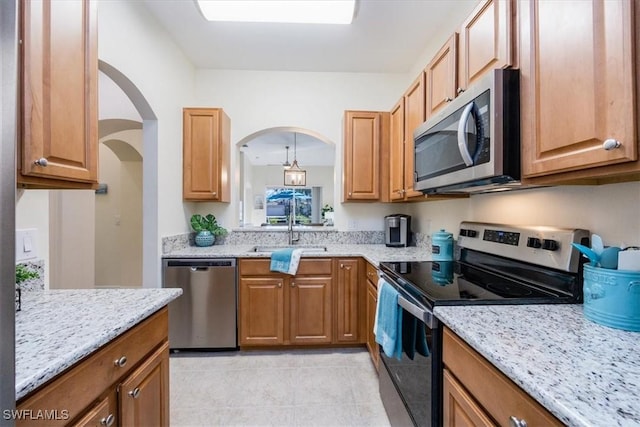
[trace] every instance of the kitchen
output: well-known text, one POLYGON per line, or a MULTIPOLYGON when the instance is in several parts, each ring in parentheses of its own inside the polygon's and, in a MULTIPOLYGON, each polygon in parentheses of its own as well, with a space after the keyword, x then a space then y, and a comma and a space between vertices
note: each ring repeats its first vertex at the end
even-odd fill
MULTIPOLYGON (((335 177, 342 177, 342 115, 344 110, 365 110, 388 111, 431 57, 476 4, 471 4, 428 45, 407 71, 391 73, 359 73, 229 70, 198 69, 185 56, 167 32, 141 4, 122 2, 101 2, 99 6, 99 59, 119 70, 139 88, 158 121, 157 150, 144 150, 152 156, 145 164, 156 165, 157 208, 148 216, 145 212, 145 224, 156 237, 146 258, 144 287, 157 287, 160 279, 161 238, 189 233, 188 218, 191 213, 212 211, 221 223, 231 228, 236 224, 239 194, 232 192, 230 204, 200 204, 182 201, 182 129, 181 108, 195 105, 223 107, 232 119, 231 140, 235 142, 261 129, 293 124, 320 132, 336 144, 335 177), (139 61, 140 55, 145 55, 146 61, 139 61)), ((536 189, 506 194, 475 195, 471 198, 399 205, 376 203, 360 204, 334 203, 336 227, 340 230, 382 230, 381 217, 399 211, 412 215, 414 231, 428 235, 440 228, 456 230, 462 220, 489 220, 493 222, 578 227, 597 232, 612 244, 637 244, 640 239, 640 225, 636 215, 640 194, 638 182, 596 186, 568 186, 536 189)), ((20 197, 16 213, 17 228, 35 227, 47 231, 48 196, 39 192, 25 191, 20 197)), ((48 252, 47 234, 42 231, 40 245, 42 253, 48 252)), ((336 194, 342 194, 341 179, 335 179, 336 194)), ((231 150, 232 164, 238 152, 231 150)))

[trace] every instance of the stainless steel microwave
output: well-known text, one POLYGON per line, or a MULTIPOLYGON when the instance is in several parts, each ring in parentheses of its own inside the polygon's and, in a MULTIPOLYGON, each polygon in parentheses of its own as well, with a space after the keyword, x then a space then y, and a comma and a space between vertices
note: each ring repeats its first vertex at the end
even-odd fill
POLYGON ((499 69, 491 71, 414 131, 414 188, 426 194, 463 192, 486 192, 518 187, 520 183, 520 148, 519 71, 511 69, 499 69))

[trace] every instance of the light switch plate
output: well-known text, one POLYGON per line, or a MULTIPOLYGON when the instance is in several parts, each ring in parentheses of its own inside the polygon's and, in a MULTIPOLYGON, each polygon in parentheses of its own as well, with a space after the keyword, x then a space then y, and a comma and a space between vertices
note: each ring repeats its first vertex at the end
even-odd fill
POLYGON ((37 229, 33 228, 31 229, 20 229, 16 230, 16 261, 21 261, 35 259, 38 257, 37 239, 37 229))

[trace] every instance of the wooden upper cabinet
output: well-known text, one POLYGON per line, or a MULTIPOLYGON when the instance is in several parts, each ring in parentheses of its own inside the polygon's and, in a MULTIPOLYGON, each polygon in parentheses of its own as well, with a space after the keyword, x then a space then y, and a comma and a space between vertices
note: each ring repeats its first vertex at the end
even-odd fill
POLYGON ((528 178, 556 174, 552 179, 532 182, 559 182, 610 176, 640 170, 638 163, 637 120, 634 112, 636 100, 636 69, 633 61, 635 45, 634 34, 634 10, 637 2, 608 0, 572 2, 552 1, 522 1, 518 4, 520 31, 522 158, 523 176, 528 178), (619 147, 606 150, 602 146, 605 140, 619 141, 619 147))
POLYGON ((382 186, 386 183, 381 162, 382 150, 384 146, 388 146, 388 131, 389 113, 368 111, 346 111, 344 119, 345 134, 344 139, 344 188, 343 201, 378 201, 387 197, 387 193, 382 191, 382 186))
POLYGON ((389 158, 390 192, 389 196, 390 200, 404 200, 405 186, 405 177, 404 173, 405 163, 404 147, 405 123, 405 100, 403 96, 392 109, 390 115, 390 143, 389 158))
POLYGON ((223 110, 218 108, 184 108, 183 113, 183 199, 194 201, 206 201, 229 202, 230 198, 229 166, 230 162, 230 120, 223 110))
POLYGON ((426 75, 426 118, 430 117, 433 113, 441 108, 455 98, 457 85, 457 58, 458 34, 454 33, 436 54, 428 65, 425 71, 426 75))
POLYGON ((513 0, 483 0, 464 22, 460 31, 459 42, 458 85, 456 92, 458 94, 463 91, 487 72, 493 69, 511 67, 514 63, 513 11, 515 7, 513 0))
POLYGON ((20 37, 21 41, 20 66, 20 115, 17 182, 19 186, 37 188, 94 188, 98 178, 98 116, 97 91, 98 79, 97 24, 97 2, 88 0, 76 1, 20 1, 20 37))
POLYGON ((414 190, 414 130, 425 121, 425 73, 421 73, 418 77, 412 84, 404 95, 405 104, 404 161, 404 198, 418 197, 424 198, 423 193, 414 190))

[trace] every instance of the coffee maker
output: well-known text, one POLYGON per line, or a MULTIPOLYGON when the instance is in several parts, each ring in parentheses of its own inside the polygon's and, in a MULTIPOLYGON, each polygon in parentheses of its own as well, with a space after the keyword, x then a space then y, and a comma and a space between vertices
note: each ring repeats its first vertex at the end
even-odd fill
POLYGON ((387 247, 405 247, 410 245, 411 241, 411 216, 402 214, 394 214, 385 216, 384 220, 385 220, 384 228, 385 232, 385 243, 387 247))

